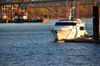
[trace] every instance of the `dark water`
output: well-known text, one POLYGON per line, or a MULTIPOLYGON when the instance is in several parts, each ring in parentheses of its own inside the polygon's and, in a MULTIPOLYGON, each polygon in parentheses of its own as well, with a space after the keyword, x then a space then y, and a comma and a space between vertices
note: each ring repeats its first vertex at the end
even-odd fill
MULTIPOLYGON (((50 31, 53 27, 55 21, 58 21, 56 20, 50 20, 50 22, 48 23, 18 23, 4 23, 0 24, 0 66, 100 66, 100 44, 98 43, 65 43, 57 43, 51 42, 54 40, 52 35, 50 31)), ((93 34, 92 27, 92 19, 82 19, 80 20, 86 21, 86 28, 88 32, 89 35, 91 35, 93 34)))

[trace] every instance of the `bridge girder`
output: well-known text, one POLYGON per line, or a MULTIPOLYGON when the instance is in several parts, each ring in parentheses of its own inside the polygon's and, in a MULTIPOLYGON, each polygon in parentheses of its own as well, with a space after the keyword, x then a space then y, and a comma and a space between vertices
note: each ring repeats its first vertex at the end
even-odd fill
POLYGON ((39 8, 52 7, 59 7, 68 6, 72 6, 73 4, 73 6, 86 5, 99 5, 100 4, 100 0, 86 0, 88 1, 80 0, 56 0, 52 1, 35 1, 21 2, 16 2, 4 3, 0 3, 0 6, 7 5, 21 4, 24 4, 26 6, 22 6, 22 5, 20 6, 24 9, 31 8, 39 8), (31 7, 28 7, 28 5, 31 5, 31 7))
MULTIPOLYGON (((69 0, 71 1, 67 0, 62 0, 64 1, 55 1, 45 2, 33 3, 35 4, 31 3, 31 5, 30 3, 31 7, 26 7, 29 8, 39 8, 52 7, 57 7, 70 6, 74 6, 87 5, 100 5, 100 0, 86 0, 88 1, 80 0, 69 0)), ((26 5, 28 5, 27 3, 26 5)))

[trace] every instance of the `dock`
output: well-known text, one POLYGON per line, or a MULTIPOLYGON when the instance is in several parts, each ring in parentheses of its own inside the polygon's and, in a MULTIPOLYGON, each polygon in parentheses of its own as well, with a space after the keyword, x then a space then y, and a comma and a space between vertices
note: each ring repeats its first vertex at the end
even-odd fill
POLYGON ((97 39, 99 40, 94 40, 93 37, 93 35, 88 35, 90 36, 85 36, 76 38, 70 39, 66 39, 58 41, 53 41, 56 42, 70 42, 73 43, 71 42, 78 43, 100 43, 100 38, 97 39))
POLYGON ((26 20, 20 21, 22 20, 16 21, 7 21, 9 22, 4 21, 0 21, 0 23, 48 23, 49 21, 49 19, 41 20, 43 19, 39 20, 33 20, 35 21, 31 20, 26 20))

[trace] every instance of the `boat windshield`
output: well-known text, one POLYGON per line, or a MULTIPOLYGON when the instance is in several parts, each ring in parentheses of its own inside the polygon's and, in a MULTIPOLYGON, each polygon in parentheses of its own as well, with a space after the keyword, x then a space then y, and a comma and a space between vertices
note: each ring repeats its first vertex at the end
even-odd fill
POLYGON ((77 24, 75 23, 66 23, 62 22, 60 23, 56 23, 55 26, 69 26, 70 25, 75 26, 77 24))

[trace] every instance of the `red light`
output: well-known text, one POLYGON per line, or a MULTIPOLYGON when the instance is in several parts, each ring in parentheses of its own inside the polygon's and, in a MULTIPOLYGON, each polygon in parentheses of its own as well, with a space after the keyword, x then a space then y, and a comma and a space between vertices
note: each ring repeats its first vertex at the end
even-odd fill
POLYGON ((23 16, 23 14, 20 15, 23 16))

